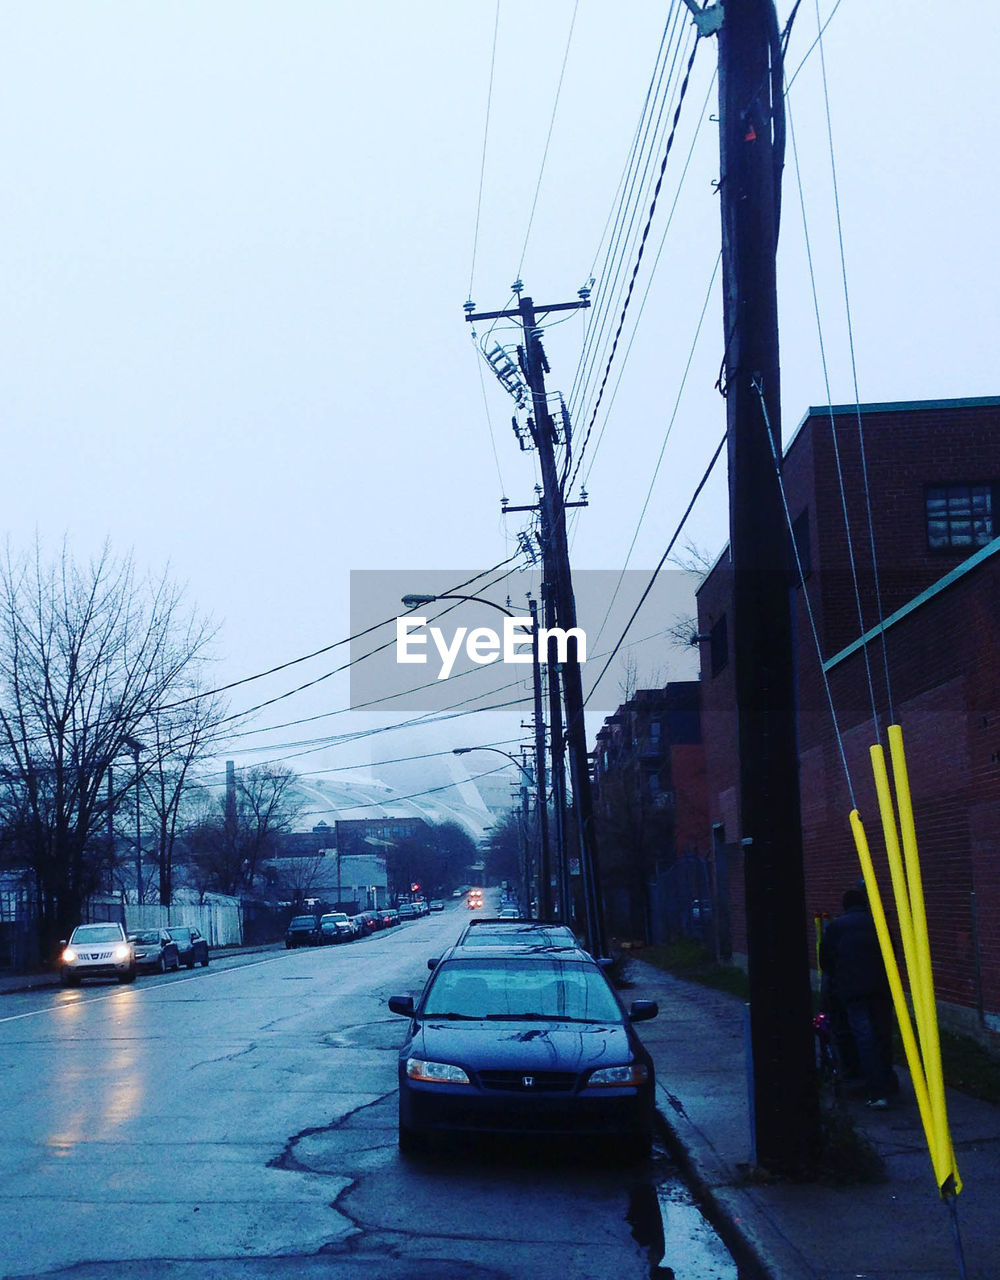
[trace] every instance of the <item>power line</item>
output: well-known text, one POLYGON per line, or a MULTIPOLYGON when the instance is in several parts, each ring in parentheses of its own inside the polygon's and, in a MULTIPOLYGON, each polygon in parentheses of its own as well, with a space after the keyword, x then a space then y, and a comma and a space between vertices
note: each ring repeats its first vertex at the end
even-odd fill
POLYGON ((648 509, 667 445, 670 438, 693 359, 696 346, 699 338, 721 259, 721 252, 716 260, 687 361, 678 390, 673 410, 648 487, 646 497, 641 510, 624 563, 594 643, 598 643, 616 600, 648 509))
POLYGON ((506 770, 511 764, 505 764, 475 775, 469 775, 466 779, 402 796, 395 796, 382 800, 322 809, 305 810, 302 816, 314 816, 326 813, 341 813, 368 808, 382 808, 463 786, 506 770))
POLYGON ((553 107, 539 172, 517 271, 518 278, 522 271, 546 163, 554 125, 578 10, 579 0, 575 0, 574 7, 554 100, 553 107))
MULTIPOLYGON (((209 690, 203 691, 160 707, 158 711, 167 711, 194 701, 198 701, 266 677, 341 647, 365 636, 394 621, 397 615, 393 616, 312 652, 266 670, 209 690)), ((517 552, 492 567, 477 574, 449 590, 456 591, 515 561, 521 552, 517 552)), ((266 702, 239 714, 246 715, 271 703, 266 702)), ((310 686, 306 684, 281 696, 286 697, 310 686)), ((337 672, 331 672, 319 679, 324 679, 337 672)))
POLYGON ((590 380, 596 368, 597 353, 604 344, 606 327, 613 313, 621 275, 630 252, 630 245, 638 211, 644 201, 651 166, 658 143, 680 47, 682 26, 679 10, 675 9, 673 16, 665 27, 629 157, 618 188, 619 196, 613 231, 608 241, 603 265, 598 275, 601 282, 593 314, 587 328, 584 346, 568 397, 568 402, 574 415, 585 400, 590 380), (677 42, 671 55, 671 42, 676 34, 677 42))
POLYGON ((724 435, 719 443, 677 526, 640 599, 601 671, 584 701, 584 707, 590 699, 621 647, 628 632, 651 591, 659 573, 670 554, 701 492, 708 480, 725 444, 726 435, 724 435))
POLYGON ((700 37, 696 36, 688 62, 678 101, 645 226, 643 230, 618 324, 589 424, 581 447, 577 454, 573 478, 578 474, 597 415, 631 301, 635 283, 655 211, 665 171, 673 144, 694 61, 700 42, 700 37))
POLYGON ((476 260, 485 171, 487 148, 496 56, 500 9, 500 0, 497 0, 495 14, 485 121, 480 174, 471 263, 470 268, 469 296, 471 299, 476 260))

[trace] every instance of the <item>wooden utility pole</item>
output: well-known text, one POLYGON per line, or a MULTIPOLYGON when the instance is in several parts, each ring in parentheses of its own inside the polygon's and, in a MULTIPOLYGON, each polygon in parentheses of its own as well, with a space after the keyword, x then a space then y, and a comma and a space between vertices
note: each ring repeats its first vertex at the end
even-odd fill
POLYGON ((538 890, 538 917, 542 920, 550 920, 552 913, 551 880, 551 860, 548 815, 548 805, 546 771, 545 723, 543 713, 539 645, 539 622, 537 602, 531 598, 529 605, 532 629, 533 699, 537 809, 539 831, 538 890))
MULTIPOLYGON (((532 416, 528 423, 538 455, 542 481, 541 507, 545 580, 552 589, 557 626, 567 631, 577 627, 566 531, 565 504, 555 459, 555 425, 548 408, 544 377, 548 369, 538 330, 536 309, 531 298, 519 295, 518 308, 507 311, 474 313, 471 304, 466 304, 466 318, 469 322, 497 318, 520 318, 525 341, 521 352, 521 368, 531 396, 532 416)), ((571 640, 562 673, 563 693, 566 715, 566 738, 574 806, 577 818, 588 949, 595 958, 606 954, 598 857, 586 739, 581 671, 575 643, 571 640)), ((584 296, 579 302, 550 304, 538 309, 545 313, 578 309, 590 305, 584 296)))
MULTIPOLYGON (((549 644, 546 668, 548 686, 552 789, 556 844, 556 871, 559 887, 560 919, 566 923, 572 923, 571 887, 565 831, 566 821, 565 750, 561 701, 561 684, 560 669, 556 659, 556 645, 553 639, 549 644)), ((555 610, 551 585, 543 582, 544 619, 546 630, 555 627, 555 610)))
POLYGON ((812 1032, 797 750, 790 543, 774 459, 781 456, 779 360, 775 268, 784 138, 781 51, 773 0, 726 0, 718 40, 725 363, 733 585, 733 655, 738 717, 740 824, 745 864, 753 1074, 754 1129, 758 1164, 773 1170, 802 1171, 815 1163, 819 1142, 819 1112, 812 1032))

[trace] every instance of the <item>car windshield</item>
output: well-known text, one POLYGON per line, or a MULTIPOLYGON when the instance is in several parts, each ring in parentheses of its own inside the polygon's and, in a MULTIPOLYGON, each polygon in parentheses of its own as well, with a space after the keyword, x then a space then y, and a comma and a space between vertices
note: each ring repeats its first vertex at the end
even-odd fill
POLYGON ((190 940, 191 934, 191 929, 184 927, 171 928, 169 932, 172 939, 179 941, 186 941, 190 940))
POLYGON ((72 941, 77 944, 84 943, 88 944, 99 943, 118 942, 122 940, 121 931, 117 925, 101 924, 78 926, 72 934, 72 941))
POLYGON ((607 981, 596 967, 577 961, 563 960, 554 955, 521 959, 506 958, 445 961, 436 970, 423 1005, 422 1016, 477 1020, 621 1022, 622 1015, 607 981))
POLYGON ((138 943, 146 945, 158 945, 160 942, 160 935, 158 931, 154 930, 147 930, 132 935, 132 940, 138 943))
POLYGON ((315 924, 315 921, 313 917, 300 916, 292 919, 289 926, 299 928, 304 927, 313 928, 315 924))
POLYGON ((321 920, 322 923, 331 923, 329 922, 339 923, 346 922, 347 918, 345 914, 332 913, 324 915, 321 920))

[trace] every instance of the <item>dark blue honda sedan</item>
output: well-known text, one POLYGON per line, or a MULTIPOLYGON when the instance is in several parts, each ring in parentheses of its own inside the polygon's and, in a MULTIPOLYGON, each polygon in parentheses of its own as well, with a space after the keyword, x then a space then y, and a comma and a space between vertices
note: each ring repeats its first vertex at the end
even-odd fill
POLYGON ((578 949, 553 949, 543 952, 501 947, 486 949, 455 948, 439 962, 416 1005, 411 997, 393 996, 388 1007, 411 1020, 399 1060, 399 1146, 404 1153, 420 1149, 431 1135, 491 1134, 554 1135, 609 1139, 623 1156, 638 1157, 649 1151, 654 1102, 654 1067, 631 1024, 656 1016, 656 1003, 638 1000, 626 1011, 598 964, 578 949))

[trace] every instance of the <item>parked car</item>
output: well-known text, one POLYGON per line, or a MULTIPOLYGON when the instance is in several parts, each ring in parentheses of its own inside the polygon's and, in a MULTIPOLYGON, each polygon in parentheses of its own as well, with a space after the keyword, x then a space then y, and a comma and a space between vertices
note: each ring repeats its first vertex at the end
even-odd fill
POLYGON ((399 905, 398 910, 398 914, 400 921, 412 920, 418 918, 419 912, 415 904, 408 902, 404 902, 399 905))
POLYGON ((139 971, 148 970, 163 973, 180 968, 180 959, 178 945, 166 930, 157 928, 142 931, 129 935, 129 941, 133 944, 136 967, 139 971))
POLYGON ((180 963, 190 969, 194 968, 196 962, 204 966, 209 965, 209 947, 207 941, 197 928, 184 926, 170 926, 167 931, 169 936, 177 945, 180 963))
POLYGON ((285 948, 289 949, 300 946, 317 945, 322 940, 319 917, 312 915, 300 915, 292 918, 287 926, 285 938, 285 948))
POLYGON ((347 915, 343 913, 336 912, 323 914, 320 918, 320 925, 321 941, 328 944, 345 942, 351 940, 354 936, 354 929, 347 915))
POLYGON ((443 901, 439 900, 431 900, 429 903, 429 912, 439 912, 444 911, 445 905, 443 901))
POLYGON ((560 923, 516 918, 512 919, 500 917, 478 917, 469 921, 459 936, 455 946, 481 946, 578 947, 578 942, 570 926, 560 923))
POLYGON ((77 925, 68 941, 63 941, 60 959, 60 978, 63 986, 77 986, 83 978, 100 977, 115 977, 122 983, 134 981, 136 976, 136 962, 133 944, 128 940, 122 924, 108 922, 77 925))
POLYGON ((476 952, 457 948, 438 963, 417 1002, 410 996, 390 997, 389 1009, 411 1020, 399 1057, 399 1146, 404 1153, 420 1149, 431 1136, 473 1134, 559 1135, 613 1140, 617 1151, 634 1158, 649 1151, 654 1107, 654 1067, 632 1025, 658 1014, 656 1002, 636 1001, 626 1010, 599 966, 580 948, 544 954, 513 948, 476 952))
POLYGON ((398 909, 394 908, 384 908, 381 913, 386 927, 394 927, 400 923, 400 919, 398 909))

